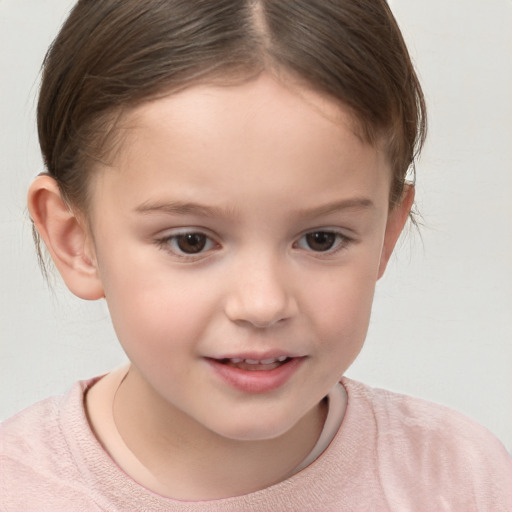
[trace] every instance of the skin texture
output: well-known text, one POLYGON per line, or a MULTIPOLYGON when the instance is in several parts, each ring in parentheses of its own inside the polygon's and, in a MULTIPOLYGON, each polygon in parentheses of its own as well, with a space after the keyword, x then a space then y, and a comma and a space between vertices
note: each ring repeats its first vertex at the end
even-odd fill
MULTIPOLYGON (((197 86, 137 108, 124 119, 124 141, 111 164, 95 171, 87 225, 64 206, 51 177, 40 177, 29 192, 29 210, 70 290, 86 299, 106 298, 116 333, 133 365, 116 396, 114 415, 117 427, 127 446, 161 483, 155 491, 182 499, 209 499, 236 495, 262 488, 283 478, 312 450, 326 416, 322 400, 358 355, 366 335, 376 281, 381 276, 410 210, 414 189, 407 188, 402 204, 389 212, 390 168, 383 151, 363 143, 354 133, 351 115, 343 108, 289 81, 283 82, 263 74, 255 80, 232 86, 197 86), (239 357, 262 359, 276 355, 300 356, 299 364, 281 386, 266 392, 243 391, 225 381, 210 363, 212 358, 239 357), (204 249, 195 254, 183 254, 177 236, 187 233, 206 234, 204 249), (306 233, 332 233, 333 247, 316 251, 306 233)), ((89 413, 94 417, 94 399, 88 400, 89 413)))

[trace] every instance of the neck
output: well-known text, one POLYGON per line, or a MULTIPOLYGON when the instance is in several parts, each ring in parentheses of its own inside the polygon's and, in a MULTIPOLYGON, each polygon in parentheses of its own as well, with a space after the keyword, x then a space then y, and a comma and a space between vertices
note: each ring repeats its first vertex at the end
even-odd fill
POLYGON ((218 499, 241 495, 268 487, 283 480, 292 473, 313 448, 322 430, 326 414, 326 405, 322 402, 302 418, 286 433, 274 439, 251 441, 240 441, 226 438, 206 428, 153 392, 145 381, 135 371, 130 371, 116 392, 113 407, 113 416, 119 433, 127 447, 153 477, 150 482, 139 482, 155 492, 172 498, 192 501, 218 499))

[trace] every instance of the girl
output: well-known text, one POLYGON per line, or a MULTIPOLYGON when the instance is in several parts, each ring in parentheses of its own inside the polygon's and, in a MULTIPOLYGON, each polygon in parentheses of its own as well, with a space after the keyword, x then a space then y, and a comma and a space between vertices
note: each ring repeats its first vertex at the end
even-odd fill
POLYGON ((343 377, 364 343, 376 281, 382 276, 412 206, 415 188, 404 179, 425 137, 425 118, 423 95, 398 28, 384 0, 261 1, 80 0, 75 7, 46 57, 38 108, 39 137, 47 171, 33 182, 29 192, 29 209, 36 228, 70 291, 86 300, 106 299, 117 336, 131 363, 103 377, 77 384, 65 397, 46 400, 2 424, 1 498, 4 510, 511 510, 512 465, 503 447, 488 432, 458 414, 432 404, 370 388, 343 377))

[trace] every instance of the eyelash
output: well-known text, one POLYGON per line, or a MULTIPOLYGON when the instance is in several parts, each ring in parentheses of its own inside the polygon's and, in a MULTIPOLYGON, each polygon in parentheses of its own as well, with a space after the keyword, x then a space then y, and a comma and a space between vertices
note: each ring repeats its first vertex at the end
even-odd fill
MULTIPOLYGON (((184 260, 198 260, 203 258, 213 249, 218 245, 209 235, 199 230, 191 230, 173 234, 156 240, 157 245, 161 248, 184 260), (204 237, 204 246, 199 248, 197 252, 186 253, 179 246, 180 238, 189 237, 204 237)), ((322 230, 315 230, 306 232, 293 244, 293 248, 298 248, 310 252, 319 256, 331 256, 346 248, 353 240, 337 230, 331 229, 324 229, 322 230), (310 246, 312 240, 307 241, 307 237, 310 237, 314 235, 318 235, 331 237, 334 236, 333 245, 325 250, 315 250, 310 246), (308 247, 301 247, 301 241, 305 240, 308 247)))
POLYGON ((209 236, 205 233, 199 230, 191 230, 187 231, 179 232, 156 240, 157 245, 162 249, 184 260, 196 260, 204 258, 208 251, 212 250, 218 244, 209 236), (179 244, 181 238, 197 236, 205 238, 205 245, 197 252, 186 253, 176 244, 179 244))
POLYGON ((334 229, 321 229, 317 230, 309 231, 301 236, 294 246, 312 252, 316 255, 320 256, 324 255, 329 256, 333 255, 346 248, 353 240, 342 233, 334 229), (310 248, 305 249, 299 246, 302 240, 307 240, 308 237, 313 235, 318 235, 334 237, 333 245, 325 250, 319 250, 315 251, 308 242, 306 242, 310 248))

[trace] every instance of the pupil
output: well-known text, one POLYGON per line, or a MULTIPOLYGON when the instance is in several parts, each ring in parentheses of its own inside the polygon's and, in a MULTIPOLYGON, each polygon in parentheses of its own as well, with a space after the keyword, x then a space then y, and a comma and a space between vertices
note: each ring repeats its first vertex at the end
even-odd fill
POLYGON ((331 249, 334 245, 337 236, 333 233, 327 232, 314 232, 306 235, 307 244, 312 250, 321 252, 331 249))
POLYGON ((206 244, 206 236, 202 234, 198 233, 192 233, 188 234, 180 235, 177 238, 177 244, 180 250, 184 252, 184 253, 193 254, 201 252, 204 248, 206 244))

